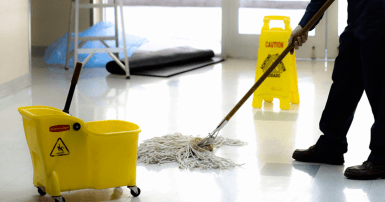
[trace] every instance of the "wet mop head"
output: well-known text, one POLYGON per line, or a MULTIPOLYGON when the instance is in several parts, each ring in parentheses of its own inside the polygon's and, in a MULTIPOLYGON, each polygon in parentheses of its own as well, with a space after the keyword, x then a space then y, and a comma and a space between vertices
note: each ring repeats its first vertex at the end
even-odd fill
POLYGON ((216 149, 224 145, 233 146, 244 146, 246 143, 239 140, 230 139, 221 137, 217 137, 212 145, 204 147, 196 145, 203 139, 199 137, 185 136, 179 133, 174 134, 171 134, 160 137, 156 137, 146 140, 141 144, 139 145, 138 152, 138 162, 149 164, 161 164, 173 162, 178 162, 179 168, 191 170, 195 168, 206 169, 228 169, 237 166, 241 166, 241 164, 236 164, 230 160, 221 157, 215 156, 216 149))

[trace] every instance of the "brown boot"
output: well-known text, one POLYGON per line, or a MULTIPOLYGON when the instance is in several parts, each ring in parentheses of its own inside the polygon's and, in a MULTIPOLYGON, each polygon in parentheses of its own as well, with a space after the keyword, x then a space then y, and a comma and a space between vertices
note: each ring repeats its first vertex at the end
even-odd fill
POLYGON ((295 150, 292 157, 297 161, 308 162, 322 163, 336 165, 341 165, 344 163, 344 159, 343 154, 332 152, 319 150, 314 145, 310 147, 308 148, 310 149, 302 150, 298 150, 300 149, 295 150))
POLYGON ((385 178, 385 166, 376 164, 370 161, 366 161, 361 165, 349 167, 346 169, 344 175, 349 179, 356 179, 365 180, 381 178, 385 178))

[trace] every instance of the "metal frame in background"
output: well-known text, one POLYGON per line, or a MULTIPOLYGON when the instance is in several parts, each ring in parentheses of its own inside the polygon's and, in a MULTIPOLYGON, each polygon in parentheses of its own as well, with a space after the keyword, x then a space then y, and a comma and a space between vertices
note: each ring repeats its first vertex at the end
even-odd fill
POLYGON ((107 53, 126 73, 126 79, 130 78, 129 66, 127 50, 125 30, 124 21, 122 0, 115 0, 113 4, 95 4, 91 3, 85 4, 79 4, 79 0, 71 0, 71 6, 69 26, 67 46, 66 61, 65 69, 68 70, 69 68, 69 59, 74 55, 74 67, 78 60, 78 54, 89 54, 83 62, 84 66, 95 53, 107 53), (103 8, 108 7, 114 7, 115 11, 115 36, 106 36, 84 37, 79 37, 79 9, 103 8), (118 33, 118 14, 117 16, 118 1, 120 9, 122 27, 123 41, 123 48, 119 48, 118 33), (81 47, 88 41, 99 41, 104 44, 107 48, 88 48, 86 49, 81 47), (116 48, 109 47, 105 40, 116 40, 116 48), (71 26, 72 28, 74 13, 75 15, 75 35, 73 38, 71 35, 71 26), (124 60, 125 64, 124 66, 117 56, 119 52, 124 52, 124 60), (74 50, 70 51, 71 42, 74 42, 74 50), (116 52, 116 55, 112 54, 116 52))

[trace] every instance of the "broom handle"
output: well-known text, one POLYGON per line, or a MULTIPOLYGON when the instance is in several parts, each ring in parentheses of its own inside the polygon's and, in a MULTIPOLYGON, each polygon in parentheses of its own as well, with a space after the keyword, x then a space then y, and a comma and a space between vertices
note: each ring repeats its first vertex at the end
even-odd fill
POLYGON ((324 13, 327 9, 334 1, 335 0, 328 0, 313 17, 307 24, 300 32, 296 37, 294 37, 292 42, 291 45, 286 48, 278 57, 266 71, 251 88, 237 104, 228 114, 222 122, 218 127, 220 127, 225 121, 229 121, 231 118, 246 101, 262 83, 268 76, 284 58, 294 47, 294 42, 297 38, 310 30, 310 29, 315 23, 324 13))
POLYGON ((63 112, 67 113, 68 115, 71 103, 75 89, 76 86, 79 78, 80 72, 82 68, 83 64, 81 62, 77 62, 75 68, 73 76, 71 82, 71 84, 69 92, 65 105, 63 112))

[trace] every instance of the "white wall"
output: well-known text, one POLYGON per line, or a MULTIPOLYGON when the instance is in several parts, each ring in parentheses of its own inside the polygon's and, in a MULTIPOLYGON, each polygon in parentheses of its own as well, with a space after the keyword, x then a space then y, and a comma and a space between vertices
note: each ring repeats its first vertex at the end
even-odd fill
POLYGON ((0 3, 0 48, 0 85, 6 83, 15 79, 21 77, 30 73, 29 37, 29 0, 16 0, 8 1, 2 0, 0 3))
MULTIPOLYGON (((336 58, 338 54, 339 40, 338 27, 340 22, 338 18, 339 2, 335 2, 329 7, 328 11, 328 15, 327 42, 327 58, 330 59, 334 59, 336 58)), ((346 6, 345 9, 347 8, 346 6)))
MULTIPOLYGON (((93 19, 95 25, 97 23, 103 21, 103 8, 94 8, 93 13, 94 11, 93 15, 93 19)), ((103 2, 103 0, 94 0, 93 3, 96 4, 102 4, 103 2)))
MULTIPOLYGON (((62 37, 68 31, 70 15, 71 0, 31 0, 31 28, 32 46, 48 46, 54 41, 58 38, 62 37)), ((81 9, 79 13, 79 31, 82 31, 90 27, 90 11, 87 9, 81 9)), ((80 0, 80 3, 89 3, 89 0, 80 0)), ((72 27, 72 33, 74 30, 72 27)))

